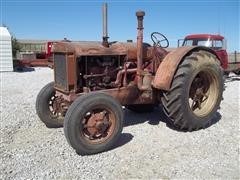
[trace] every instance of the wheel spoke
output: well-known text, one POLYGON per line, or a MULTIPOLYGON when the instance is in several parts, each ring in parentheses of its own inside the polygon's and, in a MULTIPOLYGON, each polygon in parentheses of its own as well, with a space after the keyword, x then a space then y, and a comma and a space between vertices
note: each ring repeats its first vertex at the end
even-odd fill
POLYGON ((191 108, 193 111, 197 109, 197 108, 200 109, 201 109, 201 104, 199 100, 198 99, 194 99, 192 103, 191 108))
POLYGON ((208 95, 204 94, 202 101, 203 102, 207 100, 208 99, 208 95), (204 98, 205 98, 205 99, 204 100, 204 98))
POLYGON ((194 109, 195 101, 193 100, 191 106, 191 108, 194 112, 194 109))
POLYGON ((95 128, 95 125, 89 126, 91 125, 84 124, 84 126, 82 127, 87 128, 95 128))
MULTIPOLYGON (((207 99, 207 95, 203 93, 203 88, 201 87, 197 89, 196 89, 195 93, 191 107, 191 108, 193 111, 198 108, 198 109, 202 109, 201 108, 202 101, 203 102, 207 99), (205 98, 205 99, 202 98, 206 97, 205 98)), ((198 79, 197 81, 199 81, 198 79)))

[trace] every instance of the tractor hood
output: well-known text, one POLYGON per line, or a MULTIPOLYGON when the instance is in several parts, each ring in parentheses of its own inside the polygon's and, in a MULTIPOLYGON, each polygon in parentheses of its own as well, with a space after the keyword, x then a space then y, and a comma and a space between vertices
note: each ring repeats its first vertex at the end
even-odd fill
MULTIPOLYGON (((88 41, 84 42, 57 42, 53 47, 53 53, 74 53, 76 57, 81 56, 89 56, 110 55, 126 55, 129 60, 133 59, 131 60, 137 59, 137 44, 135 43, 129 42, 125 43, 121 42, 117 42, 112 44, 108 47, 104 47, 101 42, 95 42, 88 41)), ((152 53, 153 47, 146 43, 143 43, 143 59, 150 59, 154 56, 153 55, 152 53)))

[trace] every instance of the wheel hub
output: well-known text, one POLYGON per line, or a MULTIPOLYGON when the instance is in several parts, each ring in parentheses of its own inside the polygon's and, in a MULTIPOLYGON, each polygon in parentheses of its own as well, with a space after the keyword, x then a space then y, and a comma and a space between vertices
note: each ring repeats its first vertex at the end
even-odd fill
POLYGON ((57 96, 53 96, 50 101, 49 103, 49 107, 51 112, 53 116, 62 116, 62 117, 64 116, 66 112, 68 107, 66 103, 64 103, 62 98, 57 96))
POLYGON ((91 113, 91 115, 84 127, 86 128, 89 133, 90 137, 90 139, 92 139, 96 136, 103 136, 106 132, 110 125, 111 125, 107 117, 107 112, 105 111, 98 113, 91 113))
POLYGON ((196 91, 194 98, 193 96, 193 101, 191 107, 193 110, 197 108, 201 109, 201 104, 209 97, 204 93, 203 88, 202 86, 201 88, 197 88, 196 91))

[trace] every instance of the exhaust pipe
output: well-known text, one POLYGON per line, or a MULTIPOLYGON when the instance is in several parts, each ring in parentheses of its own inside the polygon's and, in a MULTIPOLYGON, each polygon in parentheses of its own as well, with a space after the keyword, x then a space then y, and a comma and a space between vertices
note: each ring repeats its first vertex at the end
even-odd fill
POLYGON ((146 85, 143 85, 143 76, 147 75, 146 73, 145 75, 142 69, 143 61, 143 28, 143 19, 145 15, 145 12, 143 11, 137 11, 136 14, 138 22, 138 26, 137 28, 138 32, 137 39, 137 83, 139 90, 148 90, 150 87, 146 85))
POLYGON ((103 34, 102 45, 105 47, 109 47, 108 39, 109 37, 108 38, 107 25, 107 3, 103 3, 102 9, 103 21, 103 34))

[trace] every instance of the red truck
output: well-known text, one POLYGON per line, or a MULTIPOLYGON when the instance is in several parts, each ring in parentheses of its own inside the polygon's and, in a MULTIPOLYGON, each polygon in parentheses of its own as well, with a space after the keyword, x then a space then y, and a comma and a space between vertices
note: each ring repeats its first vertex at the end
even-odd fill
POLYGON ((48 67, 52 68, 53 64, 52 51, 52 45, 56 42, 52 42, 50 41, 46 43, 46 50, 45 52, 37 53, 35 58, 30 57, 21 59, 15 59, 14 62, 14 66, 15 70, 23 70, 23 68, 28 67, 48 67))
MULTIPOLYGON (((239 75, 240 73, 240 63, 239 54, 236 52, 233 54, 228 55, 227 51, 226 50, 226 40, 223 36, 219 35, 207 34, 193 34, 191 35, 187 35, 183 40, 182 47, 183 46, 203 46, 208 47, 215 51, 221 63, 221 65, 227 75, 230 71, 234 72, 234 73, 239 75)), ((178 40, 178 46, 180 46, 180 44, 182 41, 182 40, 178 40)))

